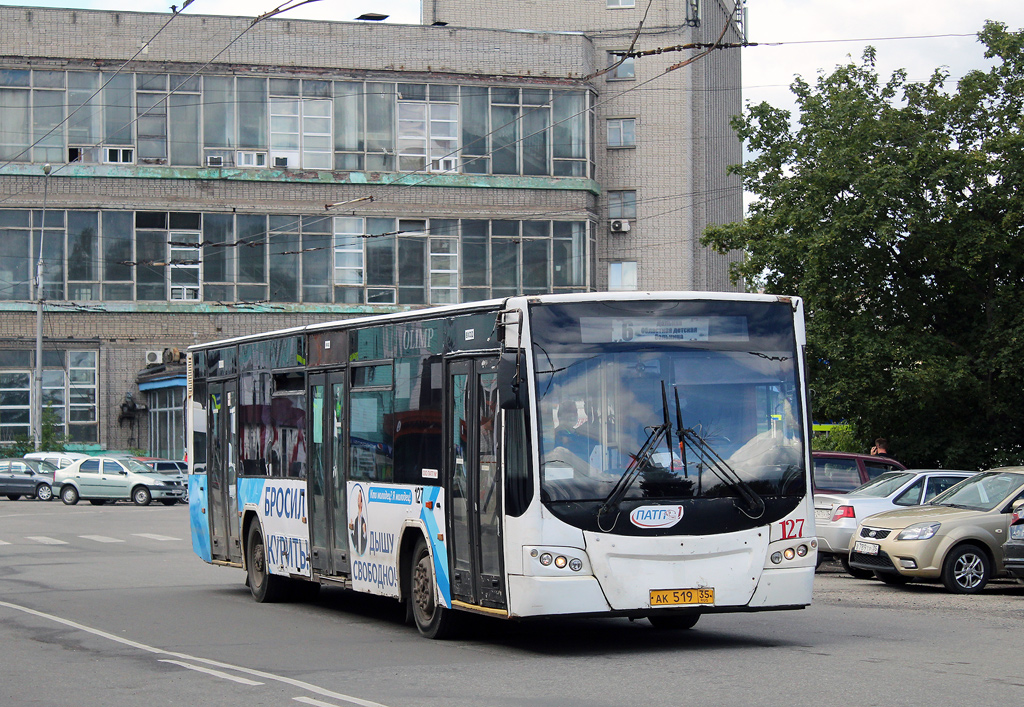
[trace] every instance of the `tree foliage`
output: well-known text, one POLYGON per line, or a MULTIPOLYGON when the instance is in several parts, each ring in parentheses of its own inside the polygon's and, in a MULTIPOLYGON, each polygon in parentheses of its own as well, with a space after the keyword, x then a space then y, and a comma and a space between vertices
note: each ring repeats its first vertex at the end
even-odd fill
POLYGON ((903 70, 882 81, 875 70, 875 49, 867 48, 861 62, 842 66, 811 84, 798 77, 791 86, 800 113, 794 126, 789 113, 761 102, 732 123, 756 157, 733 169, 756 198, 745 221, 707 229, 703 242, 721 250, 743 249, 748 255, 732 272, 752 288, 804 297, 808 319, 808 355, 815 419, 848 422, 865 445, 877 435, 891 439, 896 456, 911 465, 974 469, 1024 461, 1024 48, 1024 32, 1014 33, 990 21, 978 35, 995 67, 971 73, 950 89, 946 72, 938 69, 927 82, 909 82, 903 70))

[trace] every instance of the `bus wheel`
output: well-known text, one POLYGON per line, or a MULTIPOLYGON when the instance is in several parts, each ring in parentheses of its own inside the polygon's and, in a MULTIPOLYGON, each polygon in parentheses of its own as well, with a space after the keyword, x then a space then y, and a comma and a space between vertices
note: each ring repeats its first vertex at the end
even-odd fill
POLYGON ((656 614, 647 616, 648 620, 655 629, 662 630, 684 630, 692 628, 698 621, 701 615, 698 613, 691 613, 656 614))
POLYGON ((246 566, 248 584, 253 597, 258 603, 267 603, 279 601, 285 594, 287 578, 270 574, 266 562, 266 549, 263 536, 258 522, 252 522, 248 534, 246 566))
POLYGON ((417 542, 411 559, 411 594, 410 599, 414 619, 419 632, 427 638, 440 639, 450 636, 454 628, 454 616, 451 610, 439 605, 436 601, 436 587, 433 563, 425 541, 421 537, 417 542))

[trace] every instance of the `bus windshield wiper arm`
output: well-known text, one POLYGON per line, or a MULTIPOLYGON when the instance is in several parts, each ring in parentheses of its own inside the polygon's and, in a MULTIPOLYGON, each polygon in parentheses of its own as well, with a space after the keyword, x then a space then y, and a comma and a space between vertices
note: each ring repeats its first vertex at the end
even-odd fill
POLYGON ((707 468, 724 483, 736 490, 746 507, 739 509, 752 518, 757 518, 761 516, 765 509, 764 501, 710 445, 695 430, 684 428, 680 425, 677 430, 677 434, 684 448, 690 450, 700 464, 707 468))
POLYGON ((667 422, 660 425, 651 427, 647 437, 639 450, 634 454, 630 455, 631 459, 629 464, 597 512, 598 519, 607 512, 617 509, 622 500, 635 480, 650 463, 650 458, 662 440, 669 430, 669 426, 667 422))

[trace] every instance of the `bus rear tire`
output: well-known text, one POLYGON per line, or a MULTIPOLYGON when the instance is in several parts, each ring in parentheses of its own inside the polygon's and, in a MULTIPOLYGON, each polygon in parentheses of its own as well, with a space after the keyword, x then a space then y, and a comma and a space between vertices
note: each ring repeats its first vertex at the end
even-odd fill
POLYGON ((271 574, 267 566, 266 555, 266 548, 263 535, 258 522, 253 522, 249 528, 246 549, 247 582, 253 597, 258 603, 270 603, 280 601, 284 596, 287 590, 287 578, 271 574))
POLYGON ((456 618, 452 610, 439 605, 436 600, 436 585, 433 562, 425 541, 420 537, 415 546, 410 564, 411 590, 409 598, 412 608, 413 619, 420 633, 429 639, 442 639, 453 636, 456 618))
POLYGON ((651 623, 652 627, 658 630, 686 630, 694 627, 700 618, 700 613, 673 613, 671 614, 656 614, 647 616, 648 621, 651 623))

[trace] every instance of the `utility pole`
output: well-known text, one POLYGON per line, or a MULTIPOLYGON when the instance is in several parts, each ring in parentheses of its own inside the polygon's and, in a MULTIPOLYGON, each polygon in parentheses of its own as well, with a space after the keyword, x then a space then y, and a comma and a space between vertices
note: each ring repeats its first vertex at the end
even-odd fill
POLYGON ((37 307, 35 364, 32 396, 34 417, 33 432, 34 449, 40 451, 42 435, 42 416, 43 412, 42 385, 43 362, 42 358, 43 320, 44 297, 43 292, 43 249, 45 233, 45 224, 49 177, 51 170, 51 165, 47 163, 43 165, 44 183, 44 190, 40 229, 39 249, 36 267, 36 293, 37 307))

